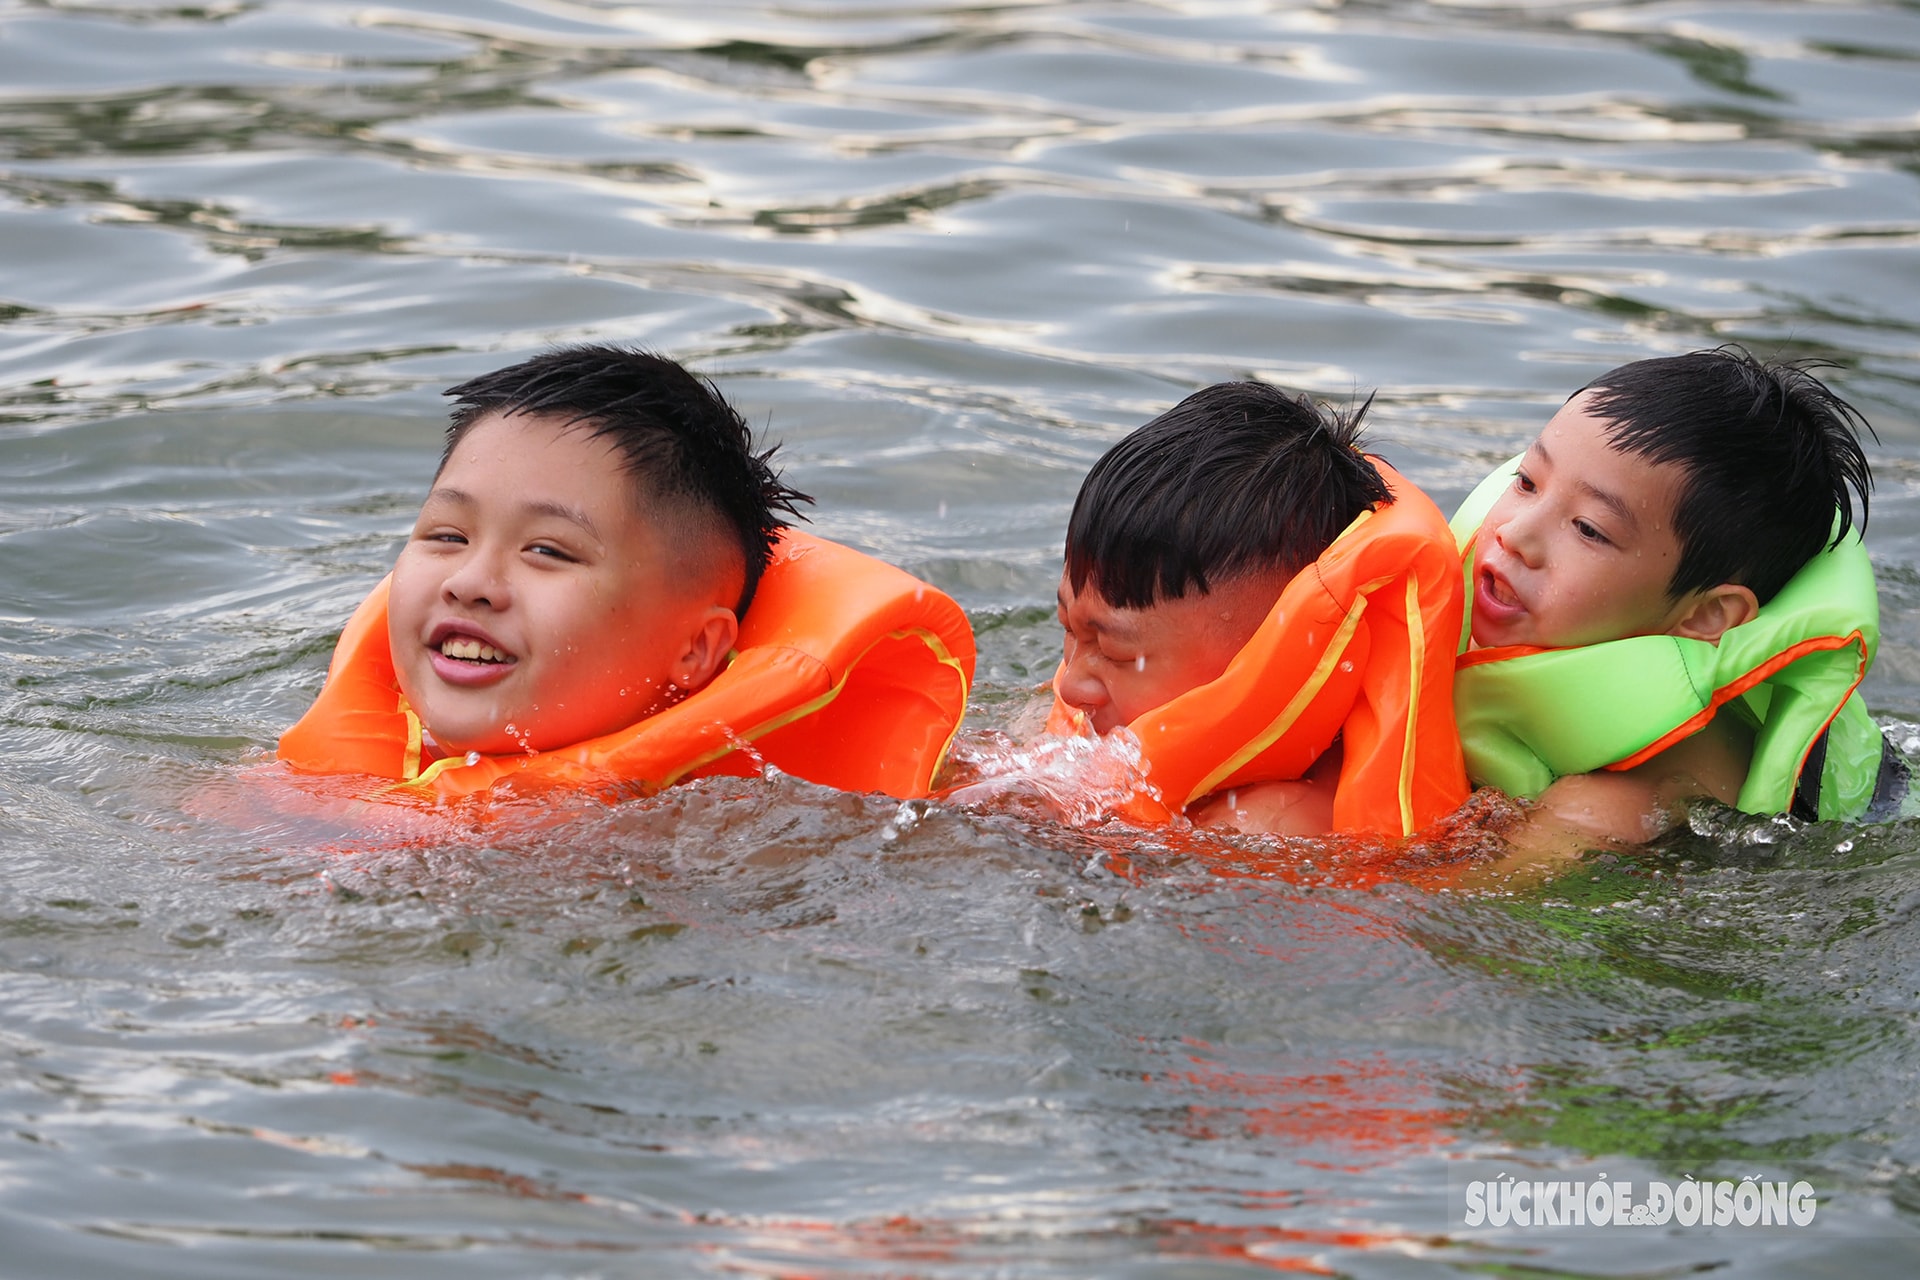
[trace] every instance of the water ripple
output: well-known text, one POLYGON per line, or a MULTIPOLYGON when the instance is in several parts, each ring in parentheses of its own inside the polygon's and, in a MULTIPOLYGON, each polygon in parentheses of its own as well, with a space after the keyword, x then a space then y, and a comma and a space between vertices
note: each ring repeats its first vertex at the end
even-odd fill
POLYGON ((1609 1239, 1611 1267, 1652 1274, 1733 1264, 1900 1274, 1920 1219, 1920 1118, 1913 1109, 1915 828, 1752 822, 1712 808, 1637 861, 1593 861, 1540 893, 1465 898, 1402 884, 1342 888, 1352 848, 1072 829, 1032 814, 839 795, 784 777, 706 782, 643 800, 470 815, 363 806, 344 785, 296 784, 260 757, 317 689, 340 621, 389 562, 438 453, 442 387, 556 340, 611 339, 656 346, 714 375, 820 503, 815 526, 920 571, 962 598, 982 643, 965 749, 979 755, 1046 705, 1060 536, 1079 475, 1117 437, 1206 381, 1256 375, 1348 404, 1376 389, 1373 442, 1446 505, 1525 439, 1573 387, 1620 360, 1725 341, 1823 359, 1879 430, 1872 547, 1887 637, 1868 701, 1902 733, 1920 721, 1920 123, 1920 12, 1895 0, 1776 4, 1193 0, 345 4, 0 2, 0 404, 0 1068, 0 1222, 10 1271, 40 1275, 239 1273, 1049 1275, 1496 1269, 1592 1270, 1592 1237, 1462 1232, 1445 1214, 1448 1180, 1533 1167, 1545 1178, 1806 1175, 1822 1194, 1818 1232, 1609 1239))

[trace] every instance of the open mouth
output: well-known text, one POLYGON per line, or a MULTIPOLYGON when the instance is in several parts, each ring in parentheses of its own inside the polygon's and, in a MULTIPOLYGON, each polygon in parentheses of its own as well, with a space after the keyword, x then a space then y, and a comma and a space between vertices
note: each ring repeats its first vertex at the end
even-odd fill
POLYGON ((501 664, 514 662, 512 656, 485 642, 467 636, 455 636, 444 639, 438 646, 438 652, 448 658, 480 664, 501 664))
POLYGON ((441 678, 458 685, 488 684, 504 677, 519 661, 515 654, 501 648, 476 628, 450 620, 435 627, 428 637, 426 646, 434 668, 441 678))
POLYGON ((1504 608, 1516 610, 1523 608, 1521 601, 1511 588, 1490 569, 1483 569, 1480 574, 1482 594, 1491 602, 1504 608))

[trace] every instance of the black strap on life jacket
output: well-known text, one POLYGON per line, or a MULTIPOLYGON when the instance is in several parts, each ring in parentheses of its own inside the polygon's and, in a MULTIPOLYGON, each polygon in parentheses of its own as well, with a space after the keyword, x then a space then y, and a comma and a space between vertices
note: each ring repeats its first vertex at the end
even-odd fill
POLYGON ((1828 744, 1828 730, 1823 729, 1810 748, 1799 775, 1789 808, 1790 816, 1803 821, 1815 822, 1819 820, 1819 800, 1825 760, 1828 744))
MULTIPOLYGON (((1871 822, 1885 821, 1897 816, 1910 787, 1912 771, 1904 756, 1883 731, 1881 735, 1882 751, 1873 794, 1861 820, 1871 822)), ((1827 749, 1827 732, 1823 731, 1811 748, 1796 785, 1789 811, 1794 818, 1810 822, 1818 821, 1821 780, 1827 749)))

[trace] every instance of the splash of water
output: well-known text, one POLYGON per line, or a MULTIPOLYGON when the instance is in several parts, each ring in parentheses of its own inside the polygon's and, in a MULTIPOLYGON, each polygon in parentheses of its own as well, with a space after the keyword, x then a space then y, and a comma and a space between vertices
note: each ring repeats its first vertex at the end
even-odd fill
POLYGON ((988 807, 1034 807, 1057 820, 1076 826, 1090 825, 1123 810, 1131 801, 1144 796, 1159 802, 1160 794, 1148 778, 1149 766, 1138 738, 1123 728, 1103 736, 1043 734, 1024 745, 997 731, 956 742, 948 767, 948 784, 936 795, 952 804, 988 807))

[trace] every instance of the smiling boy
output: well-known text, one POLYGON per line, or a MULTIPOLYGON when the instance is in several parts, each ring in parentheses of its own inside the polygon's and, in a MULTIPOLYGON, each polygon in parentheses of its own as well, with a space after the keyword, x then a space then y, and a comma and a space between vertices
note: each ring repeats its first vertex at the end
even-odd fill
POLYGON ((280 742, 279 758, 303 773, 366 773, 444 799, 475 793, 511 777, 519 789, 556 785, 620 795, 710 773, 754 773, 765 763, 827 785, 924 795, 963 711, 974 649, 964 614, 948 596, 888 564, 783 525, 805 496, 781 482, 738 413, 706 382, 662 356, 615 347, 578 345, 549 352, 450 388, 456 399, 439 468, 389 578, 375 588, 342 632, 321 696, 280 742))
POLYGON ((1569 850, 1589 839, 1634 843, 1659 834, 1693 797, 1709 797, 1753 811, 1851 816, 1890 781, 1895 765, 1855 693, 1878 636, 1871 572, 1854 529, 1865 522, 1871 475, 1857 436, 1861 415, 1800 365, 1762 362, 1735 348, 1630 363, 1605 374, 1569 399, 1514 466, 1490 477, 1454 520, 1470 565, 1470 647, 1461 657, 1455 693, 1470 775, 1536 801, 1532 841, 1547 848, 1564 829, 1569 850))
POLYGON ((460 384, 439 472, 394 567, 389 600, 389 641, 400 690, 424 726, 426 755, 546 751, 628 726, 706 686, 728 657, 785 513, 805 496, 783 485, 752 446, 745 424, 710 387, 669 359, 591 346, 557 351, 460 384))

